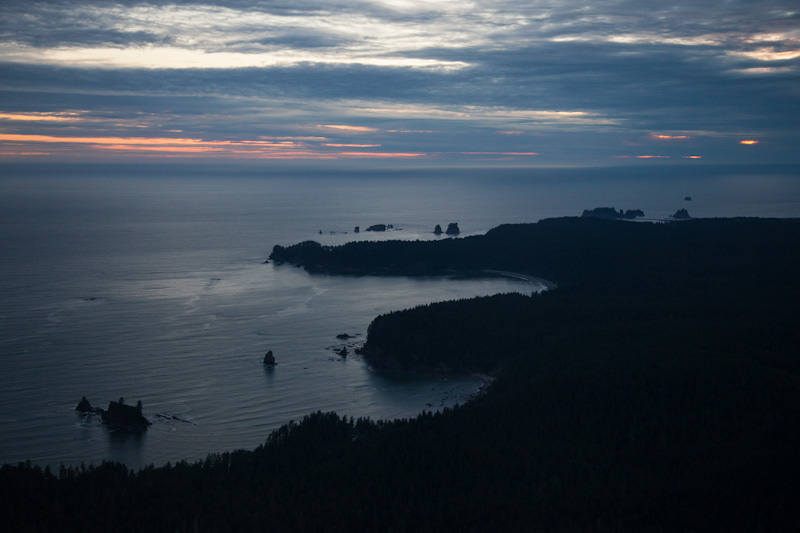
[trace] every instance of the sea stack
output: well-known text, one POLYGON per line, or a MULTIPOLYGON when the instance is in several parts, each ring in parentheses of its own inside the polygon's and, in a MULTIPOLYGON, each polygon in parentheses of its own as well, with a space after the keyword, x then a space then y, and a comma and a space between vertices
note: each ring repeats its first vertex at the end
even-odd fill
POLYGON ((128 432, 141 432, 147 429, 151 423, 142 415, 142 407, 141 402, 138 402, 136 407, 125 404, 122 397, 119 402, 110 401, 107 411, 101 412, 102 419, 105 424, 115 429, 128 432))
POLYGON ((434 231, 433 233, 437 235, 441 235, 443 232, 441 225, 437 224, 435 227, 434 231))
POLYGON ((95 410, 84 395, 81 400, 77 406, 76 406, 75 410, 82 413, 94 413, 95 410))
POLYGON ((448 235, 456 235, 460 234, 460 230, 457 223, 450 223, 447 228, 446 233, 448 235))
POLYGON ((275 358, 272 351, 270 349, 265 355, 263 360, 263 364, 266 366, 275 366, 276 363, 275 358))

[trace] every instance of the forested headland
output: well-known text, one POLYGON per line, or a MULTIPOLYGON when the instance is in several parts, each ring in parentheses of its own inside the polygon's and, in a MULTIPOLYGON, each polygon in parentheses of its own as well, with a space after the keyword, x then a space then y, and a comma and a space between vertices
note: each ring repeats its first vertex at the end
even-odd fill
POLYGON ((370 327, 363 357, 379 368, 407 371, 489 372, 498 378, 486 393, 459 407, 399 421, 354 420, 318 412, 271 434, 259 449, 211 455, 204 461, 146 468, 136 473, 111 462, 86 468, 42 469, 34 465, 4 465, 0 471, 0 520, 5 530, 254 531, 436 531, 449 530, 800 531, 800 429, 797 422, 800 411, 800 220, 702 219, 656 224, 572 217, 496 228, 482 236, 427 242, 360 242, 332 248, 313 243, 275 248, 270 259, 332 274, 397 274, 478 273, 486 269, 518 272, 558 282, 558 289, 531 295, 511 294, 433 304, 377 317, 370 327))

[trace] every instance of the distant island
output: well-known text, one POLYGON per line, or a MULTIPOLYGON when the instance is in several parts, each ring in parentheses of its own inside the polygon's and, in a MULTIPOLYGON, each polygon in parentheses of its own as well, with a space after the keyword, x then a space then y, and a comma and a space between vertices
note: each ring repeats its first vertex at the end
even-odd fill
POLYGON ((257 449, 210 454, 204 461, 145 468, 134 474, 118 463, 50 470, 26 463, 0 468, 0 512, 5 530, 166 530, 577 531, 794 531, 800 523, 800 432, 796 431, 800 400, 800 275, 800 219, 687 219, 677 223, 636 223, 592 217, 573 217, 499 226, 480 236, 415 242, 361 242, 329 247, 312 242, 273 248, 271 260, 333 275, 515 272, 556 281, 559 288, 529 295, 506 294, 425 305, 376 317, 369 328, 362 357, 378 371, 478 373, 493 384, 464 405, 394 421, 355 419, 333 413, 312 413, 271 433, 257 449))
POLYGON ((366 230, 366 231, 377 232, 382 232, 387 230, 387 228, 391 228, 392 226, 391 225, 383 224, 376 224, 369 226, 366 230))
POLYGON ((138 401, 135 407, 126 404, 124 398, 120 398, 119 401, 110 401, 107 409, 92 406, 84 395, 74 410, 84 414, 97 414, 101 416, 103 423, 112 428, 120 431, 129 432, 141 432, 146 430, 151 424, 142 414, 142 402, 138 401))
POLYGON ((618 212, 614 207, 599 207, 589 210, 584 210, 581 217, 588 217, 608 219, 619 219, 632 220, 638 217, 644 217, 644 212, 639 209, 622 211, 621 208, 618 212))

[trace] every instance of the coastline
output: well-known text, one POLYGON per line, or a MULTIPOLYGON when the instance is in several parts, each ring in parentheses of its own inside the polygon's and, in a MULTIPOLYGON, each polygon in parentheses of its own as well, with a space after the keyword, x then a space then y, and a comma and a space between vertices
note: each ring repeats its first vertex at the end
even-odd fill
POLYGON ((470 374, 470 376, 479 380, 481 384, 478 390, 477 394, 481 394, 485 393, 488 388, 496 381, 496 378, 487 374, 475 372, 475 373, 470 374))
POLYGON ((481 272, 520 279, 543 286, 545 290, 549 290, 556 289, 558 285, 555 283, 545 279, 520 273, 496 270, 482 270, 481 272))

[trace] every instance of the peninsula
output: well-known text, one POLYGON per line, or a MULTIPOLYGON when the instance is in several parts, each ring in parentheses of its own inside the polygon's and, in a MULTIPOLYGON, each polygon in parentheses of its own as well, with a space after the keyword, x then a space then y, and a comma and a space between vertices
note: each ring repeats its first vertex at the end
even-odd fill
POLYGON ((255 450, 210 454, 205 460, 131 472, 123 465, 108 463, 84 469, 65 467, 57 473, 27 464, 0 468, 0 513, 8 530, 88 530, 269 530, 736 531, 791 531, 800 523, 800 432, 796 431, 800 400, 800 276, 800 219, 696 219, 658 224, 580 217, 501 226, 479 236, 423 242, 363 242, 331 247, 307 243, 273 249, 272 260, 332 274, 400 274, 496 271, 520 273, 557 282, 558 288, 528 295, 507 294, 426 305, 377 317, 369 328, 363 356, 375 369, 475 373, 493 385, 464 405, 397 421, 356 420, 333 413, 315 413, 277 429, 255 450))

